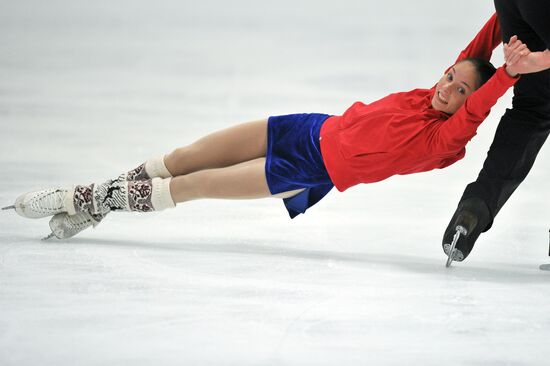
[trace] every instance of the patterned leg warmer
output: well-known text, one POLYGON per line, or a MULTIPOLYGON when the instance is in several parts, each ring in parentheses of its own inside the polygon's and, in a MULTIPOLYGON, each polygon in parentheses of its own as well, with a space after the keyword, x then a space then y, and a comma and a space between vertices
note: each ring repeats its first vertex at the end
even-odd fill
POLYGON ((129 181, 146 180, 159 177, 160 178, 168 178, 172 177, 171 173, 169 172, 164 163, 164 156, 158 156, 160 157, 153 158, 147 161, 136 168, 130 171, 119 176, 118 180, 125 180, 129 181))
MULTIPOLYGON (((148 160, 136 168, 120 175, 116 180, 111 181, 111 183, 114 187, 118 183, 123 183, 127 181, 146 181, 155 178, 168 178, 172 177, 171 173, 169 172, 164 163, 164 155, 162 155, 148 160)), ((95 211, 92 202, 93 189, 95 185, 93 184, 90 186, 77 186, 74 191, 67 197, 69 201, 74 201, 72 205, 71 202, 66 202, 66 207, 77 207, 80 209, 74 211, 75 213, 80 212, 88 212, 90 213, 97 212, 94 217, 96 221, 96 225, 104 218, 108 211, 104 213, 95 211)), ((73 210, 68 210, 70 215, 74 215, 73 210)), ((122 187, 120 189, 124 190, 126 188, 122 187)), ((118 188, 112 188, 112 190, 116 190, 118 188)))
MULTIPOLYGON (((126 192, 128 185, 123 184, 128 181, 147 181, 157 177, 162 178, 170 178, 171 174, 166 167, 164 163, 164 156, 160 156, 148 160, 136 168, 120 175, 117 179, 105 182, 110 184, 110 188, 104 188, 108 185, 101 185, 97 194, 106 196, 108 201, 116 191, 126 192), (110 191, 100 192, 105 189, 110 191)), ((92 197, 94 190, 97 186, 93 184, 89 186, 76 186, 74 190, 67 195, 65 205, 68 209, 69 216, 79 212, 88 212, 96 215, 96 220, 101 221, 110 210, 101 210, 94 207, 92 197)), ((132 188, 137 189, 145 194, 146 185, 139 184, 132 188)), ((148 209, 143 206, 144 210, 134 210, 137 211, 144 211, 148 209)), ((122 205, 120 210, 127 206, 122 205)), ((111 209, 116 210, 117 208, 111 209)))
MULTIPOLYGON (((87 186, 78 186, 61 195, 59 206, 63 207, 62 211, 69 211, 59 213, 52 217, 49 224, 52 232, 47 238, 56 237, 60 239, 68 239, 88 228, 97 226, 113 208, 109 207, 109 201, 114 202, 117 196, 125 205, 127 201, 129 210, 144 211, 159 210, 165 207, 175 207, 169 191, 169 178, 162 182, 151 178, 168 178, 172 176, 164 164, 164 155, 149 160, 136 168, 119 176, 116 180, 107 182, 100 186, 99 190, 94 191, 95 185, 87 186), (123 194, 116 194, 118 185, 118 192, 128 192, 128 199, 123 199, 123 194), (106 205, 99 204, 102 194, 106 205), (125 183, 129 181, 146 181, 139 183, 125 183), (94 205, 94 197, 98 198, 94 205), (109 188, 111 193, 109 198, 109 188)), ((41 218, 45 215, 41 213, 41 218)))
POLYGON ((98 185, 93 184, 89 186, 77 186, 74 191, 72 204, 67 204, 69 214, 73 215, 80 212, 87 212, 94 215, 105 215, 111 211, 135 211, 142 212, 159 211, 167 208, 176 207, 170 193, 170 184, 171 178, 164 179, 158 178, 154 178, 150 180, 129 181, 111 180, 98 185))

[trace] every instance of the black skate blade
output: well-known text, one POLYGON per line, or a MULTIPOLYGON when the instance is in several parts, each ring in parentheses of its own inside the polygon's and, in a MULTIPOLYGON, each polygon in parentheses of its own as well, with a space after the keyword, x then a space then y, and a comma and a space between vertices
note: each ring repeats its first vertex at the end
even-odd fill
POLYGON ((8 210, 12 209, 14 210, 16 209, 15 205, 10 205, 12 206, 7 206, 2 208, 2 210, 8 210))

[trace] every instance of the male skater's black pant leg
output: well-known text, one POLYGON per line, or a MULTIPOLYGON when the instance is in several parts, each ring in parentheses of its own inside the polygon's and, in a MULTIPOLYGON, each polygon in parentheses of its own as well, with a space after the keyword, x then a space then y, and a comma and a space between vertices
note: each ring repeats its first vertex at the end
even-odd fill
POLYGON ((522 112, 509 108, 501 119, 487 157, 476 181, 467 186, 463 195, 461 201, 474 197, 482 199, 488 207, 490 216, 489 221, 479 228, 482 232, 488 230, 491 226, 494 218, 512 194, 528 174, 535 161, 539 151, 545 142, 550 132, 550 118, 543 120, 539 120, 532 114, 522 112))
POLYGON ((460 237, 455 247, 460 254, 455 256, 455 260, 463 260, 468 256, 481 232, 486 231, 490 228, 496 215, 512 194, 525 178, 533 165, 540 149, 545 142, 550 132, 550 119, 542 120, 535 119, 532 114, 526 114, 510 108, 501 119, 487 157, 476 181, 468 185, 448 226, 445 231, 442 244, 445 251, 448 255, 449 249, 446 245, 451 244, 458 224, 467 229, 467 234, 460 237))

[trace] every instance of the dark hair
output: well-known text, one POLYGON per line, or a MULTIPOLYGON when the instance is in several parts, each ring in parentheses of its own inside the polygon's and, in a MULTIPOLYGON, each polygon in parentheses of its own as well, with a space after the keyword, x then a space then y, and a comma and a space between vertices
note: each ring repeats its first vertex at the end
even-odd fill
POLYGON ((496 72, 496 68, 488 61, 484 59, 478 58, 467 58, 460 61, 461 62, 470 62, 475 68, 478 75, 478 84, 476 89, 480 87, 490 79, 496 72))

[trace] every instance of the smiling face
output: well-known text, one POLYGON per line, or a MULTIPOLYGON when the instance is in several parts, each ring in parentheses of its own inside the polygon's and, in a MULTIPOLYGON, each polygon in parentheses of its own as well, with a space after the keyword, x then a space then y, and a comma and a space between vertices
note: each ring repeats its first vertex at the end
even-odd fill
POLYGON ((448 114, 454 114, 464 103, 468 96, 474 92, 477 88, 478 80, 478 75, 474 65, 467 61, 456 63, 439 81, 436 86, 436 90, 432 99, 432 107, 437 110, 441 111, 448 114))

